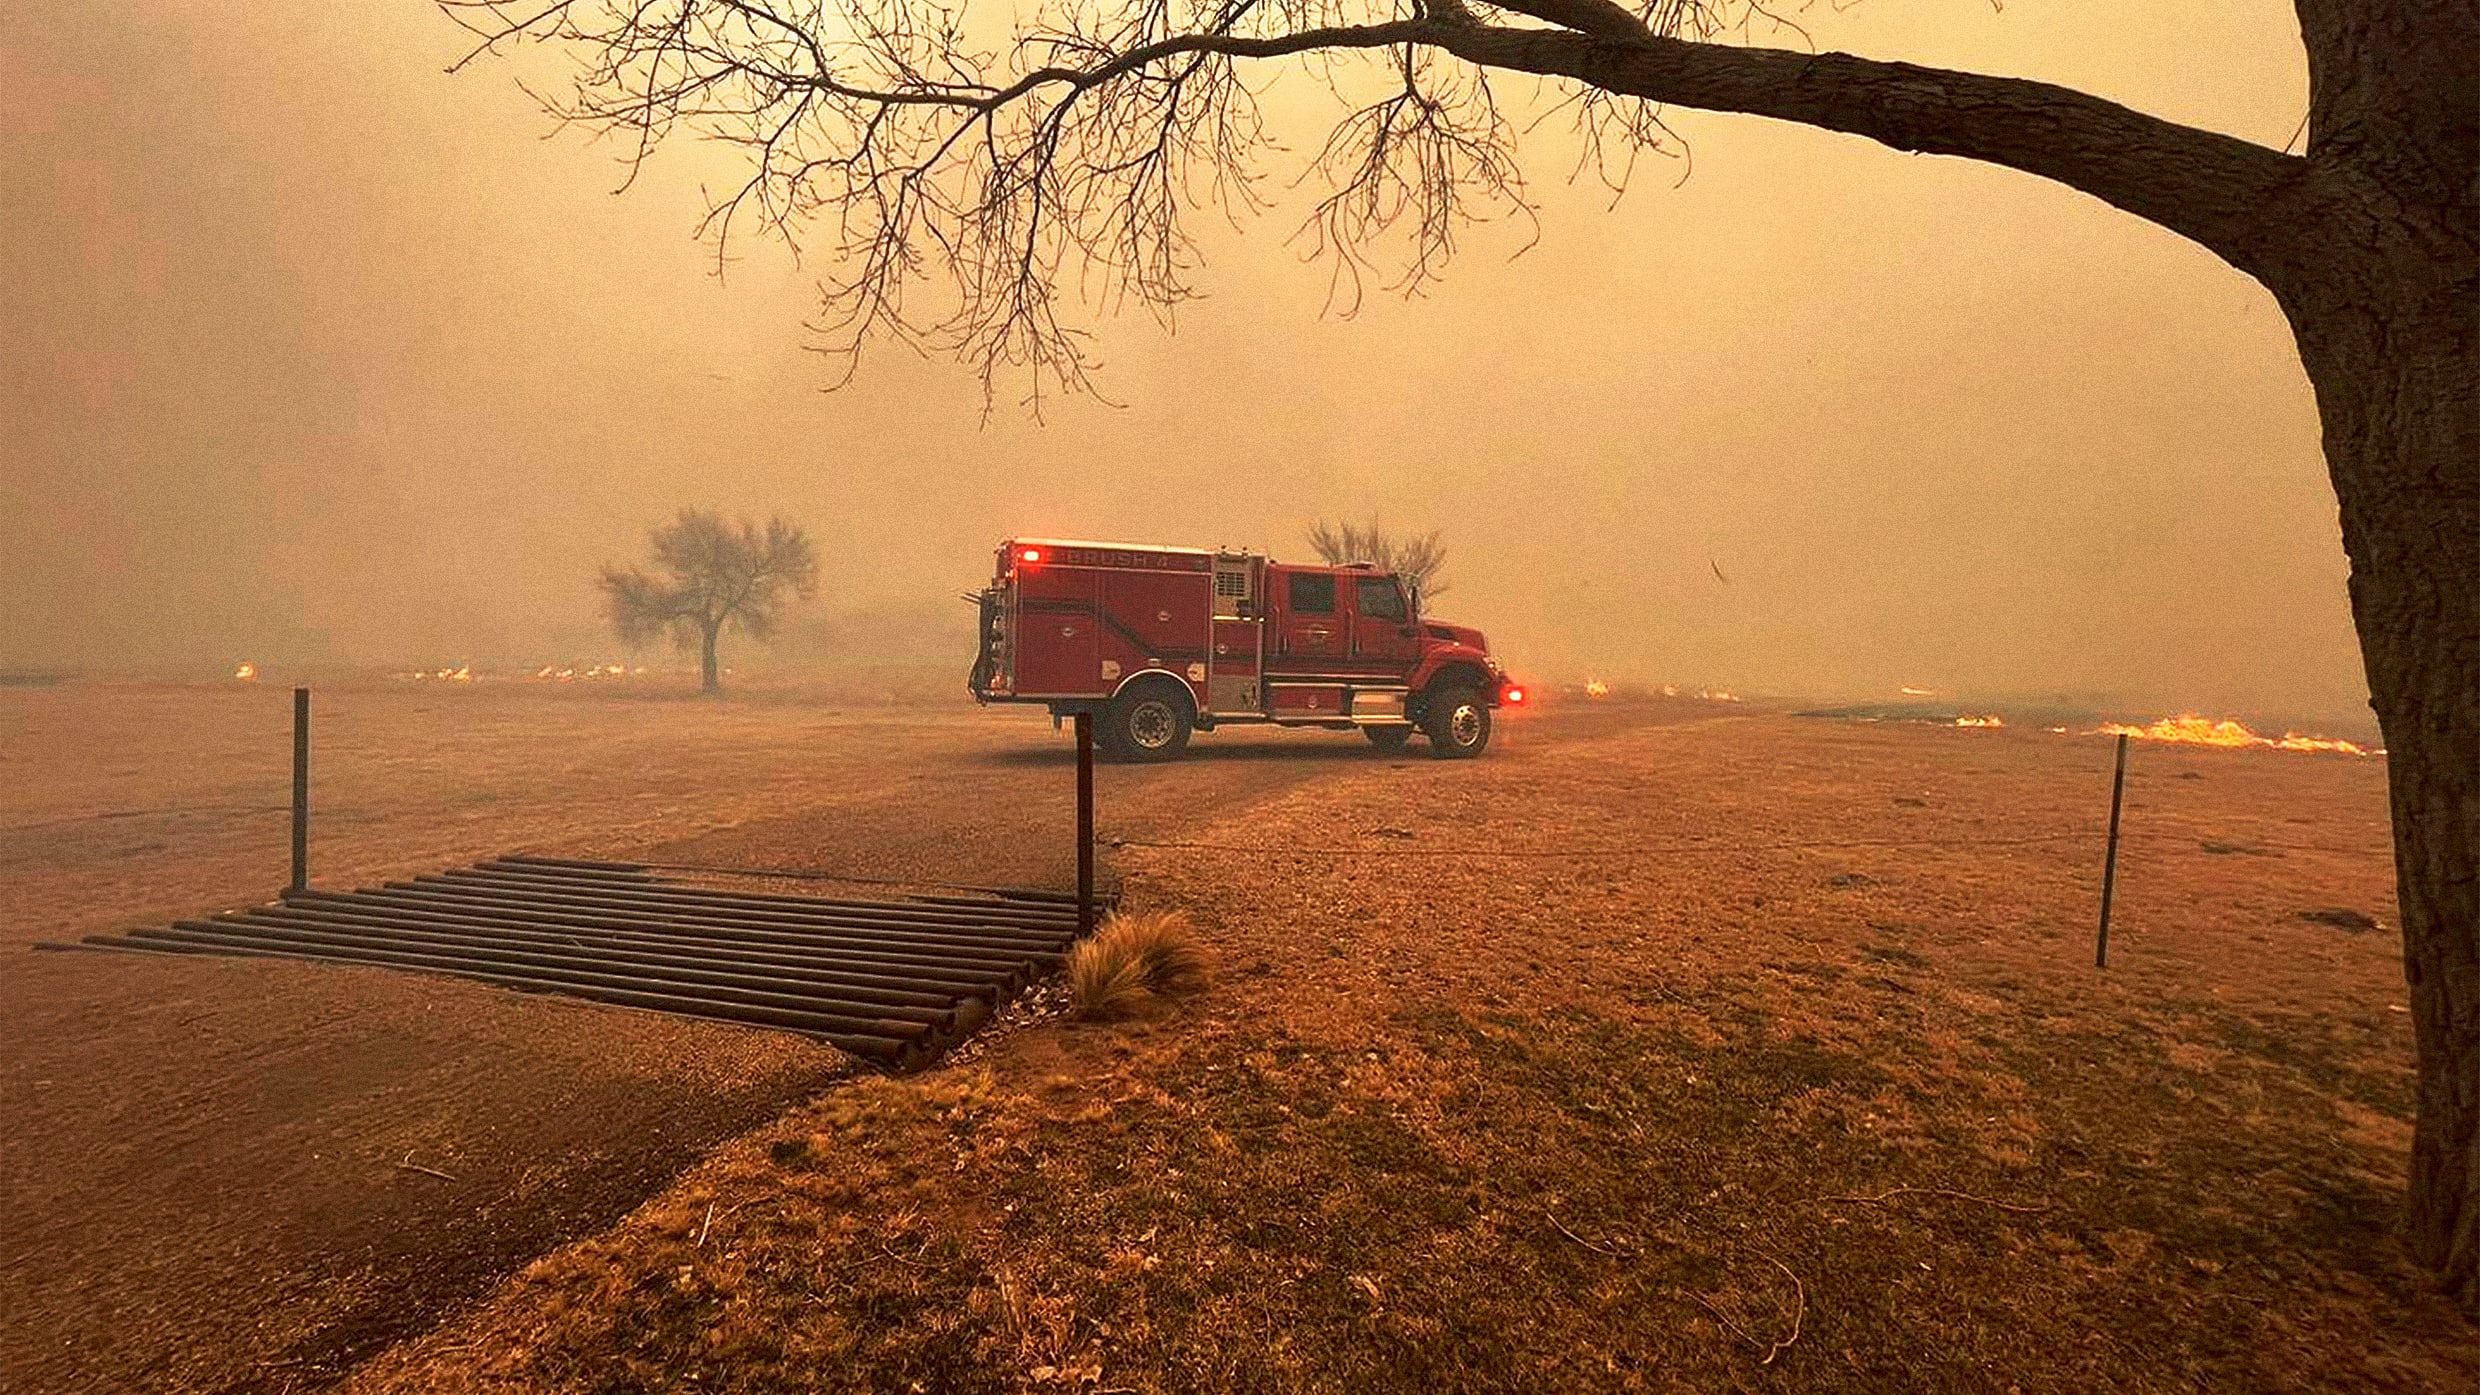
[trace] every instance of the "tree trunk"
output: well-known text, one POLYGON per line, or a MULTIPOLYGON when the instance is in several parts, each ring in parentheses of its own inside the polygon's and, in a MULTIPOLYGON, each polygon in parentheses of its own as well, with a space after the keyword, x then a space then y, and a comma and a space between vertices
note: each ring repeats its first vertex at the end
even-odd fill
POLYGON ((2405 1233, 2411 1253, 2466 1310, 2480 1317, 2480 309, 2480 261, 2467 240, 2432 227, 2387 227, 2363 206, 2305 275, 2276 288, 2291 319, 2319 405, 2326 453, 2351 566, 2350 595, 2373 706, 2385 739, 2406 976, 2418 1058, 2418 1102, 2405 1233))
POLYGON ((720 622, 705 624, 702 628, 702 693, 713 694, 719 690, 718 647, 720 622))

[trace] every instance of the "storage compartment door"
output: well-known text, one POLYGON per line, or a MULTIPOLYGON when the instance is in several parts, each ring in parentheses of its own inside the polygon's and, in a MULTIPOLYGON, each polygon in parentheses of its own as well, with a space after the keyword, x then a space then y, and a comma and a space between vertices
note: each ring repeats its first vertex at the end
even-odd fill
POLYGON ((1280 720, 1348 720, 1345 685, 1276 682, 1269 685, 1272 713, 1280 720))
POLYGON ((1096 613, 1098 573, 1090 569, 1037 565, 1020 569, 1017 600, 1016 691, 1021 696, 1101 696, 1106 690, 1101 682, 1099 622, 1096 613))

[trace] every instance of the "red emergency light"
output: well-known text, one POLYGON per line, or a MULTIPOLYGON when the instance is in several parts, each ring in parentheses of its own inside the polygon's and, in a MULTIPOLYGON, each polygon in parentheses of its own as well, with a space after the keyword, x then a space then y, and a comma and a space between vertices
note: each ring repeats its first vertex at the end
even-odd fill
POLYGON ((1021 563, 1037 563, 1041 561, 1043 556, 1041 549, 1032 547, 1019 549, 1018 557, 1021 563))
POLYGON ((1522 706, 1526 699, 1525 690, 1520 686, 1509 686, 1504 692, 1504 701, 1511 706, 1522 706))

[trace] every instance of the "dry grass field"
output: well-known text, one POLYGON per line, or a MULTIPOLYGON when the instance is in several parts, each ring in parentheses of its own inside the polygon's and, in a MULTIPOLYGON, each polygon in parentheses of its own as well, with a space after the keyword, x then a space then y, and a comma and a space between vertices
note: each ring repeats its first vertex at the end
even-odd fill
POLYGON ((545 1257, 478 1311, 359 1372, 354 1390, 1281 1389, 2468 1390, 2480 1373, 2469 1331, 2402 1266, 2388 1237, 2409 1131, 2408 1036, 2391 940, 2318 913, 2388 914, 2381 766, 2371 760, 2137 748, 2113 968, 2090 966, 2108 743, 2033 733, 1845 725, 1670 708, 1592 725, 1547 713, 1477 766, 1368 762, 1238 812, 1180 848, 1121 851, 1135 903, 1187 908, 1206 928, 1217 985, 1132 1027, 1041 1024, 1005 1036, 969 1065, 840 1089, 731 1145, 610 1233, 545 1257))
MULTIPOLYGON (((2380 763, 2337 756, 2137 748, 2111 969, 2090 964, 2110 749, 2040 732, 1843 724, 1687 703, 1573 706, 1530 714, 1472 765, 1376 756, 1354 740, 1274 733, 1206 738, 1198 760, 1105 770, 1102 828, 1133 907, 1183 909, 1199 926, 1213 980, 1128 1022, 1085 1023, 1021 1012, 961 1061, 908 1077, 795 1088, 626 1214, 491 1255, 344 1378, 351 1392, 700 1390, 2467 1390, 2480 1380, 2473 1333, 2425 1291, 2392 1247, 2411 1109, 2380 763)), ((360 698, 322 747, 325 808, 359 810, 321 844, 321 873, 343 881, 522 847, 766 866, 1058 884, 1068 765, 1062 742, 1016 714, 844 712, 816 698, 704 706, 514 693, 360 698)), ((241 810, 262 798, 201 769, 147 783, 148 734, 177 726, 181 701, 122 719, 107 799, 13 740, 6 937, 27 941, 215 904, 280 876, 283 820, 151 824, 168 788, 241 810)), ((597 1097, 615 1132, 659 1116, 716 1047, 670 1042, 675 1071, 597 1097)), ((469 991, 508 1008, 507 1041, 643 1016, 469 991)), ((24 1037, 0 1037, 0 1092, 19 1139, 72 1128, 23 1087, 24 1037)), ((199 1178, 240 1223, 283 1209, 235 1172, 260 1154, 230 1148, 199 1178)), ((434 1111, 493 1074, 455 1040, 422 1047, 434 1111)), ((307 1389, 348 1363, 308 1370, 228 1362, 194 1388, 307 1389)), ((59 1026, 88 1070, 132 1067, 107 1013, 59 1026)), ((469 1130, 442 1168, 479 1177, 525 1153, 524 1142, 469 1130)), ((300 969, 303 993, 377 1003, 400 976, 300 969)), ((283 716, 229 747, 281 800, 283 716)), ((7 1023, 48 990, 26 967, 104 956, 29 956, 0 981, 7 1023)), ((112 1231, 80 1263, 143 1266, 142 1231, 112 1231)), ((564 1086, 501 1085, 510 1119, 564 1086)))

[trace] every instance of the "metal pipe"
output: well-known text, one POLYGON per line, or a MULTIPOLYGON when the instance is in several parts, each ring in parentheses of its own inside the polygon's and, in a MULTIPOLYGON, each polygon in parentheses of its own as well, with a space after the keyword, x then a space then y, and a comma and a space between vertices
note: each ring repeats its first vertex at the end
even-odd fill
POLYGON ((463 904, 558 912, 593 918, 627 916, 654 919, 682 927, 721 928, 804 941, 843 943, 859 946, 901 944, 1001 955, 1059 952, 1067 946, 1069 935, 1022 931, 1008 927, 929 927, 832 917, 749 916, 657 900, 593 897, 510 891, 446 879, 416 878, 409 882, 389 883, 380 890, 387 895, 418 895, 463 904))
POLYGON ((378 917, 421 924, 448 922, 583 934, 614 935, 668 946, 682 952, 796 956, 804 962, 883 964, 900 973, 1010 973, 1060 958, 1059 951, 1038 954, 904 943, 881 938, 851 939, 750 933, 709 927, 674 927, 658 919, 607 914, 592 916, 518 911, 482 903, 463 903, 394 893, 359 904, 338 905, 319 900, 314 892, 296 903, 323 913, 378 917))
POLYGON ((468 919, 422 917, 418 922, 350 908, 288 901, 280 910, 263 909, 239 914, 417 939, 438 937, 479 947, 504 946, 515 950, 554 952, 564 949, 672 963, 691 969, 746 967, 752 970, 891 995, 890 1002, 950 1003, 958 996, 1010 989, 1013 975, 923 970, 904 964, 884 973, 837 958, 749 950, 743 947, 684 944, 663 938, 546 927, 521 927, 468 919))
POLYGON ((640 969, 682 982, 800 993, 851 1005, 867 1004, 893 1015, 947 1025, 959 995, 852 985, 777 966, 718 967, 711 964, 683 963, 672 957, 643 955, 605 946, 565 946, 505 942, 446 932, 408 930, 368 924, 344 923, 287 912, 258 911, 218 917, 208 923, 250 928, 254 933, 281 934, 314 942, 363 945, 410 951, 438 949, 469 957, 551 968, 572 966, 585 969, 621 968, 640 969))
POLYGON ((1070 918, 1073 911, 1073 900, 1054 901, 1038 896, 961 896, 927 893, 895 900, 834 897, 702 886, 654 876, 586 873, 513 863, 507 859, 489 859, 457 871, 468 875, 486 874, 496 879, 520 879, 581 889, 643 890, 758 906, 829 907, 936 916, 980 912, 1006 916, 1070 918))
POLYGON ((933 1024, 913 1018, 886 1016, 875 1009, 857 1013, 836 1012, 831 1000, 757 990, 680 983, 648 975, 524 966, 514 969, 493 961, 443 953, 433 954, 339 945, 306 945, 278 934, 236 933, 233 925, 183 920, 171 928, 128 931, 128 938, 235 944, 281 952, 303 952, 361 963, 420 966, 467 976, 519 976, 548 988, 588 987, 639 992, 666 992, 684 1000, 800 1013, 816 1020, 824 1029, 914 1039, 927 1035, 933 1024))
POLYGON ((1051 904, 1072 908, 1076 903, 1075 892, 1020 887, 990 886, 839 873, 815 868, 784 868, 703 864, 598 862, 519 853, 505 855, 482 865, 518 865, 540 870, 639 875, 643 880, 659 880, 664 873, 685 873, 748 878, 933 887, 980 893, 972 898, 944 894, 912 893, 906 900, 984 905, 988 898, 1051 904))
POLYGON ((604 883, 556 877, 547 878, 480 867, 451 870, 418 878, 422 881, 463 883, 560 896, 581 896, 660 901, 699 906, 756 918, 793 916, 803 919, 838 916, 938 927, 976 928, 997 926, 1037 933, 1069 933, 1075 920, 1072 912, 1043 907, 1019 907, 988 903, 971 908, 883 902, 818 900, 738 895, 664 883, 604 883))
POLYGON ((1073 934, 1069 927, 1035 927, 1004 923, 924 922, 873 917, 847 911, 803 915, 783 910, 759 911, 655 895, 639 896, 563 891, 488 882, 454 875, 420 876, 387 887, 514 904, 659 914, 696 922, 760 930, 836 929, 848 932, 914 936, 924 940, 1047 947, 1064 946, 1073 934))
POLYGON ((1035 965, 1056 962, 1063 956, 956 952, 947 947, 914 946, 880 940, 839 942, 709 929, 681 932, 665 931, 662 921, 630 917, 596 917, 517 913, 480 903, 430 901, 414 897, 329 900, 336 894, 309 893, 297 903, 318 913, 384 921, 415 928, 448 922, 479 927, 508 926, 655 941, 685 951, 713 949, 716 953, 800 956, 807 962, 844 963, 932 981, 981 982, 1020 979, 1035 965))
POLYGON ((349 906, 288 902, 279 913, 415 933, 443 932, 662 955, 710 964, 721 961, 771 968, 843 974, 926 991, 980 991, 994 984, 1012 990, 1033 967, 1023 960, 989 960, 860 951, 829 953, 793 948, 691 940, 640 931, 499 920, 478 916, 442 915, 411 907, 349 906))
POLYGON ((562 858, 528 854, 511 854, 499 860, 553 868, 565 868, 589 871, 650 873, 650 869, 640 863, 562 858))

